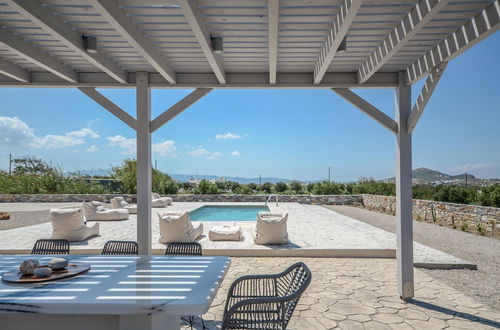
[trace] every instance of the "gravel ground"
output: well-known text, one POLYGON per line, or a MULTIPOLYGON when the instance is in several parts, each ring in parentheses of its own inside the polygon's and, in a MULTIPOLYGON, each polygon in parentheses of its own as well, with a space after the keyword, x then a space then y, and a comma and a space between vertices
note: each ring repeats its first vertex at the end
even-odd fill
MULTIPOLYGON (((477 264, 478 270, 461 269, 457 270, 438 270, 420 269, 424 272, 446 283, 496 310, 500 310, 500 241, 451 229, 428 223, 414 221, 414 240, 423 244, 477 264)), ((324 206, 343 215, 349 216, 374 226, 395 233, 395 217, 390 215, 380 213, 360 208, 345 206, 324 206)))

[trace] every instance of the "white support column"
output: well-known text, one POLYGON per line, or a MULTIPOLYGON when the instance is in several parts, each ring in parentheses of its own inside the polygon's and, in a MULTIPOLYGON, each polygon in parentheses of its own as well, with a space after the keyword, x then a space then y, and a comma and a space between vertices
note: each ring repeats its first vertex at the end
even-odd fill
POLYGON ((405 300, 411 299, 414 294, 413 250, 412 197, 412 151, 411 134, 407 129, 407 124, 411 109, 411 86, 404 86, 404 74, 400 72, 400 85, 396 90, 395 108, 396 118, 399 128, 396 139, 396 202, 397 248, 396 252, 397 260, 397 267, 398 289, 401 298, 405 300))
POLYGON ((150 122, 151 118, 150 97, 150 91, 147 72, 137 72, 136 89, 137 123, 137 199, 137 240, 139 247, 139 255, 147 255, 151 254, 152 233, 151 208, 152 175, 151 152, 151 139, 150 122))

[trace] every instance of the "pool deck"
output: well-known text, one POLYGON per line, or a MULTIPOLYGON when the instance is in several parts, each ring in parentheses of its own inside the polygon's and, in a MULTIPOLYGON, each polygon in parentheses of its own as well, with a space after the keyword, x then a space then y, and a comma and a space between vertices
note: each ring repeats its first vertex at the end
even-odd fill
MULTIPOLYGON (((288 213, 289 244, 280 246, 261 246, 253 243, 252 234, 255 225, 254 221, 236 223, 242 228, 244 238, 240 242, 213 242, 208 239, 208 231, 215 226, 233 224, 233 222, 203 222, 204 234, 199 241, 206 255, 222 255, 252 257, 262 256, 301 257, 352 257, 395 258, 396 236, 391 233, 317 205, 307 205, 295 203, 281 203, 277 207, 275 203, 269 203, 270 212, 288 213)), ((99 253, 107 240, 136 240, 137 215, 131 215, 127 221, 100 221, 100 235, 83 242, 76 242, 71 244, 72 253, 99 253)), ((0 231, 0 253, 28 253, 35 241, 40 238, 51 238, 52 223, 44 223, 31 226, 0 231)), ((475 268, 474 264, 415 242, 414 247, 414 264, 418 267, 447 269, 456 268, 475 268)), ((159 242, 159 227, 157 213, 162 211, 179 212, 190 211, 205 205, 235 205, 235 203, 177 202, 166 208, 153 210, 153 253, 164 254, 165 246, 159 242)), ((237 203, 241 205, 263 205, 260 203, 237 203)), ((61 203, 61 208, 68 205, 61 203)))

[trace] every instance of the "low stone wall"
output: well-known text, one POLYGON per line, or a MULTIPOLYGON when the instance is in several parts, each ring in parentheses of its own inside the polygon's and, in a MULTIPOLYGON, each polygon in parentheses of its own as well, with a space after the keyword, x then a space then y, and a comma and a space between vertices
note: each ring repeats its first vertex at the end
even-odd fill
MULTIPOLYGON (((485 231, 500 231, 500 208, 488 207, 473 205, 450 203, 413 199, 413 219, 432 222, 444 223, 452 227, 461 228, 472 230, 478 230, 479 226, 485 231)), ((363 195, 363 205, 369 209, 394 215, 396 211, 396 198, 391 196, 369 195, 363 195)))
MULTIPOLYGON (((77 202, 94 200, 103 202, 107 202, 112 198, 116 196, 122 196, 129 200, 135 201, 135 195, 119 194, 121 195, 109 194, 42 194, 20 195, 11 194, 13 195, 0 194, 0 203, 4 202, 31 202, 35 203, 40 202, 77 202)), ((361 205, 363 202, 363 197, 360 195, 278 195, 279 202, 295 202, 304 204, 333 205, 361 205)), ((269 195, 208 195, 186 194, 181 194, 177 195, 171 195, 174 201, 179 202, 260 202, 264 203, 269 197, 269 195)), ((271 202, 276 202, 274 197, 271 202)))

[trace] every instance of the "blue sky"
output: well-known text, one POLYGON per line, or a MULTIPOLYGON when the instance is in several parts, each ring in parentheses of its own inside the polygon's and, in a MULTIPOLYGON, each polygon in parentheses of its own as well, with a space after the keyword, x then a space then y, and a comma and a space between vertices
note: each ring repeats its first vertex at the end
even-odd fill
MULTIPOLYGON (((395 161, 395 141, 392 134, 329 90, 215 90, 153 134, 154 156, 160 170, 177 174, 208 174, 251 177, 261 176, 275 176, 292 179, 313 180, 326 178, 328 166, 332 166, 332 178, 341 181, 355 180, 360 177, 386 178, 394 175, 395 161)), ((480 177, 500 177, 500 92, 498 59, 500 55, 500 34, 496 33, 450 63, 413 135, 413 168, 426 167, 454 174, 466 171, 480 177)), ((0 88, 0 168, 7 169, 9 152, 15 156, 34 155, 49 160, 68 170, 109 168, 134 155, 134 132, 79 91, 74 89, 24 89, 0 88)), ((189 90, 154 90, 152 94, 152 116, 159 114, 191 91, 189 90)), ((394 90, 357 90, 357 92, 389 115, 394 116, 394 90)), ((135 111, 135 94, 133 90, 102 90, 101 92, 131 114, 135 111)), ((413 100, 417 97, 423 81, 413 87, 413 100)))

